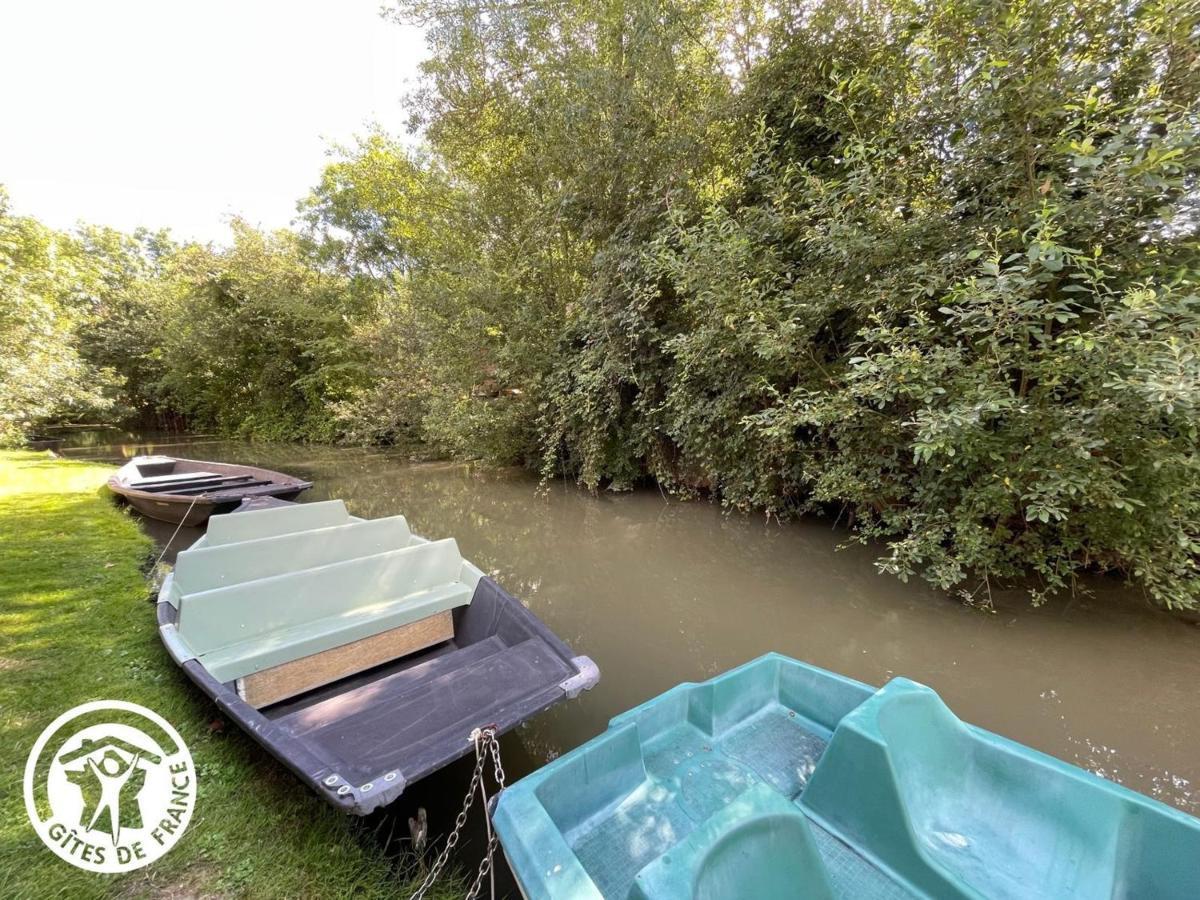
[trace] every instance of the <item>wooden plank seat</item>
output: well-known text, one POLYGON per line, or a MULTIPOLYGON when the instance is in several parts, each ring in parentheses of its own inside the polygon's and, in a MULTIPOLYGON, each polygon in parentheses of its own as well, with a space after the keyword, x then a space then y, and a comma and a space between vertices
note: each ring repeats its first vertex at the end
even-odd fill
POLYGON ((241 696, 261 705, 388 661, 397 652, 410 653, 453 636, 449 610, 470 603, 473 586, 463 580, 465 564, 453 539, 420 543, 372 555, 181 595, 178 600, 178 636, 218 682, 237 682, 241 696), (391 632, 389 639, 369 642, 369 652, 342 652, 334 660, 324 654, 391 632), (278 668, 309 658, 307 667, 291 666, 282 678, 278 668), (255 691, 264 680, 274 683, 275 690, 255 691), (441 622, 425 621, 441 615, 441 622))
POLYGON ((191 487, 172 488, 168 491, 156 492, 157 493, 172 493, 182 497, 197 497, 201 494, 224 493, 241 490, 245 487, 257 487, 265 485, 275 485, 279 482, 263 478, 253 478, 247 475, 239 475, 224 481, 215 481, 207 485, 195 485, 191 487))
POLYGON ((201 471, 187 472, 173 473, 144 478, 128 483, 131 488, 143 489, 161 484, 168 484, 192 480, 220 478, 224 476, 216 473, 201 471))
POLYGON ((376 666, 408 655, 454 638, 454 627, 451 611, 447 610, 403 626, 391 629, 327 651, 278 665, 237 680, 236 687, 238 695, 250 705, 258 709, 376 666))
POLYGON ((217 503, 228 503, 251 497, 262 496, 275 496, 295 491, 293 487, 277 482, 269 482, 264 484, 244 487, 236 487, 212 492, 206 495, 207 499, 217 503))
POLYGON ((197 545, 210 547, 349 523, 351 519, 343 500, 329 500, 272 509, 257 510, 230 515, 214 516, 209 522, 206 534, 197 545))
POLYGON ((131 486, 138 490, 153 493, 187 494, 200 493, 208 490, 245 483, 267 483, 261 479, 255 479, 253 475, 241 474, 239 475, 220 475, 208 476, 191 480, 181 480, 170 483, 158 483, 144 486, 139 484, 131 486))

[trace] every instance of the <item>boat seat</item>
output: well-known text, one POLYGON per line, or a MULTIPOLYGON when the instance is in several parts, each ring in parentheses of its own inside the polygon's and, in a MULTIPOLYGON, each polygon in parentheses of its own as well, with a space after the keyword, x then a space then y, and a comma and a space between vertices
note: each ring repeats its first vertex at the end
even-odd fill
POLYGON ((810 826, 802 811, 765 784, 757 784, 744 791, 669 851, 641 870, 635 878, 628 900, 720 900, 737 897, 775 898, 802 897, 811 900, 833 900, 836 896, 810 826))
POLYGON ((351 519, 343 501, 331 500, 283 507, 256 510, 216 516, 210 518, 204 544, 209 547, 348 523, 351 519))
POLYGON ((424 540, 413 536, 403 516, 360 521, 212 546, 207 544, 178 554, 167 598, 176 607, 182 595, 202 592, 287 573, 295 569, 298 561, 310 568, 378 554, 405 547, 424 540))
POLYGON ((278 482, 267 479, 256 479, 250 476, 244 476, 197 486, 191 486, 169 492, 179 496, 203 496, 211 500, 220 500, 227 497, 235 497, 250 496, 256 493, 267 493, 278 492, 286 486, 278 482))
POLYGON ((159 455, 135 457, 131 462, 141 476, 152 476, 161 475, 172 472, 177 464, 177 460, 172 457, 159 455))
MULTIPOLYGON (((178 627, 179 637, 217 680, 226 682, 370 637, 470 603, 472 588, 463 580, 470 574, 452 538, 363 557, 180 596, 178 627)), ((278 512, 266 510, 227 517, 238 519, 278 512)))
POLYGON ((129 487, 140 489, 151 486, 172 484, 184 481, 198 480, 197 481, 218 479, 224 477, 216 473, 201 471, 176 473, 146 477, 130 482, 129 487))
POLYGON ((213 676, 222 681, 229 681, 329 650, 418 621, 469 602, 472 590, 463 584, 451 584, 434 588, 389 602, 281 629, 257 638, 226 646, 199 658, 213 676))
POLYGON ((1200 832, 1170 828, 1164 817, 1149 817, 1119 788, 1072 766, 961 722, 932 689, 898 677, 840 723, 803 796, 801 805, 846 841, 861 846, 914 885, 935 896, 1024 898, 1034 884, 1044 896, 1101 897, 1126 896, 1123 885, 1157 886, 1143 896, 1200 896, 1200 867, 1185 887, 1172 872, 1169 859, 1200 858, 1200 832))
MULTIPOLYGON (((867 686, 779 657, 771 657, 705 683, 680 685, 651 702, 615 716, 604 735, 532 776, 525 791, 502 795, 495 817, 499 831, 515 820, 534 839, 537 871, 550 877, 526 895, 541 898, 552 896, 644 898, 827 897, 827 878, 794 797, 812 771, 838 721, 873 693, 867 686)), ((505 845, 518 869, 524 868, 523 849, 505 845)))
POLYGON ((234 475, 220 476, 192 481, 184 481, 166 485, 159 485, 137 488, 150 493, 168 494, 184 496, 207 494, 218 491, 243 488, 274 483, 267 479, 258 479, 251 475, 234 475))

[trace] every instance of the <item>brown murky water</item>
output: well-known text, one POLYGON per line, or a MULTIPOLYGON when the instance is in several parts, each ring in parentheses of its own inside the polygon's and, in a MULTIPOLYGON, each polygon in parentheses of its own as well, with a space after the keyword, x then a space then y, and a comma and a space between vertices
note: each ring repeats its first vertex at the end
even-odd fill
MULTIPOLYGON (((238 443, 203 437, 144 440, 107 433, 76 434, 64 455, 116 460, 147 451, 269 466, 311 479, 316 485, 304 499, 344 498, 353 514, 369 518, 403 513, 415 531, 431 538, 455 536, 463 553, 528 605, 576 651, 592 656, 603 673, 598 688, 529 722, 505 741, 506 768, 512 780, 602 731, 610 717, 683 681, 704 679, 772 649, 876 685, 901 674, 934 687, 960 717, 1200 815, 1200 627, 1146 607, 1137 593, 1108 578, 1087 583, 1093 594, 1033 608, 1020 591, 998 595, 995 614, 969 609, 933 590, 876 573, 872 548, 837 549, 846 537, 824 520, 779 524, 756 517, 729 516, 707 502, 676 502, 654 491, 597 495, 560 483, 543 489, 526 473, 444 464, 411 464, 389 452, 238 443)), ((431 812, 431 835, 450 825, 469 771, 461 768, 417 785, 397 806, 426 805, 431 812)), ((199 534, 190 528, 173 543, 184 547, 199 534)), ((155 524, 152 529, 163 541, 172 530, 155 524)))

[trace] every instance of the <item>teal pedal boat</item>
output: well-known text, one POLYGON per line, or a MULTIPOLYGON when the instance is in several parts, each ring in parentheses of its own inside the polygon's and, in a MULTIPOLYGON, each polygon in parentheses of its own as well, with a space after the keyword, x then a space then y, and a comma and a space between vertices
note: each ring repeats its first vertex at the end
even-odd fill
POLYGON ((958 720, 932 689, 899 677, 878 689, 773 653, 704 683, 684 684, 613 719, 605 733, 518 782, 500 795, 493 822, 525 898, 628 898, 632 900, 721 900, 725 898, 1190 898, 1200 898, 1200 820, 1032 749, 958 720))

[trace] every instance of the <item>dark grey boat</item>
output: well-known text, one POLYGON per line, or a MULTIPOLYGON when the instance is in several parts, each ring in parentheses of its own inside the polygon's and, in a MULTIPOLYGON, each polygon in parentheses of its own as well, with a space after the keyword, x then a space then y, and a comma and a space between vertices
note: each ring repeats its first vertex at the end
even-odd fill
POLYGON ((397 798, 408 785, 473 750, 472 731, 490 725, 500 734, 543 710, 594 685, 600 674, 589 658, 576 655, 529 610, 459 555, 452 540, 428 541, 410 533, 402 517, 368 521, 351 518, 339 500, 319 503, 266 507, 212 518, 206 538, 179 556, 176 568, 161 590, 157 611, 162 639, 173 658, 218 707, 330 803, 350 813, 364 814, 397 798))

